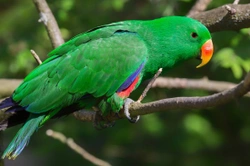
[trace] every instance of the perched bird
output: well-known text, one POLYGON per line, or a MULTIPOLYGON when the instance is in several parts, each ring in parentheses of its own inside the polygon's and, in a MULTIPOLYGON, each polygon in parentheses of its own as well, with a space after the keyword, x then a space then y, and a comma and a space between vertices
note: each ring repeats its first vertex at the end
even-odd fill
MULTIPOLYGON (((0 109, 4 109, 6 113, 13 113, 10 117, 4 121, 0 122, 0 129, 3 130, 9 127, 24 123, 22 127, 18 132, 1 157, 4 158, 15 159, 22 151, 29 141, 31 135, 45 123, 50 118, 63 116, 83 108, 97 107, 106 116, 110 111, 117 112, 123 107, 125 100, 129 97, 130 93, 138 87, 142 80, 149 78, 156 73, 159 68, 170 69, 174 67, 178 64, 189 59, 196 58, 201 59, 200 67, 208 63, 212 56, 213 52, 213 45, 209 31, 204 25, 194 19, 178 16, 170 16, 152 20, 144 21, 134 20, 118 22, 100 26, 90 30, 75 37, 52 51, 48 54, 49 58, 31 72, 9 98, 5 99, 0 105, 0 109)), ((129 120, 129 116, 126 109, 126 114, 129 120)))

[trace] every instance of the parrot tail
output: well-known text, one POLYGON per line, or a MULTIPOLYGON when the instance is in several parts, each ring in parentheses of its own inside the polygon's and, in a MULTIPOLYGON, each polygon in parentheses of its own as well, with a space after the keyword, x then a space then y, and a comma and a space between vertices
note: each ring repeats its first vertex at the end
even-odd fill
POLYGON ((11 97, 9 97, 7 98, 1 102, 0 103, 0 110, 2 110, 2 109, 10 107, 14 105, 13 101, 11 97))
POLYGON ((41 122, 42 122, 46 115, 37 115, 31 114, 27 121, 26 122, 23 126, 18 132, 14 138, 4 152, 2 156, 2 160, 3 159, 6 157, 9 159, 13 159, 13 160, 21 153, 24 148, 28 143, 31 136, 39 127, 41 122))
POLYGON ((13 97, 9 97, 7 98, 1 102, 0 103, 0 131, 4 130, 7 128, 20 124, 24 123, 29 117, 30 113, 24 110, 26 109, 19 105, 11 98, 13 97))

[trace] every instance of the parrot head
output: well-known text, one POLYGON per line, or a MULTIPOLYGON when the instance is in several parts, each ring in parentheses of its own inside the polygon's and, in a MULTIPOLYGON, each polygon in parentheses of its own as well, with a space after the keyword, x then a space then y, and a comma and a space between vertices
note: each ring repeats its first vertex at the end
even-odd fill
POLYGON ((153 35, 150 35, 150 39, 147 40, 151 42, 152 48, 155 51, 152 57, 153 66, 158 66, 154 64, 159 64, 160 67, 165 68, 171 68, 178 64, 187 60, 192 59, 198 58, 201 62, 197 67, 197 68, 201 67, 205 65, 209 62, 212 57, 213 53, 213 44, 209 30, 200 22, 191 18, 187 17, 175 16, 162 17, 164 18, 154 20, 154 23, 151 25, 155 31, 153 35), (160 55, 159 58, 155 58, 157 54, 160 55))

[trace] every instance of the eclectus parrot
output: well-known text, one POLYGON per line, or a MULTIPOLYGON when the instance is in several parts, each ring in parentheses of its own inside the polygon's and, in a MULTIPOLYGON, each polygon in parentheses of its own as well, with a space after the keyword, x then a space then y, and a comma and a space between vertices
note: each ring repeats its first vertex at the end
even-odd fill
MULTIPOLYGON (((153 76, 159 68, 170 69, 182 62, 197 57, 201 60, 200 67, 208 63, 212 56, 213 52, 213 46, 210 33, 204 25, 197 21, 191 18, 178 16, 170 16, 152 20, 144 21, 134 20, 118 22, 105 25, 99 26, 77 36, 55 49, 48 54, 49 58, 31 72, 23 81, 10 97, 0 103, 0 109, 5 109, 5 113, 13 113, 10 117, 4 121, 0 122, 0 129, 3 130, 9 127, 24 123, 22 127, 18 132, 1 157, 4 158, 15 159, 22 151, 29 141, 31 135, 45 123, 50 118, 63 116, 83 108, 89 108, 96 107, 105 115, 111 111, 118 112, 123 106, 125 101, 133 90, 145 79, 153 76)), ((126 116, 130 119, 129 115, 126 116)))

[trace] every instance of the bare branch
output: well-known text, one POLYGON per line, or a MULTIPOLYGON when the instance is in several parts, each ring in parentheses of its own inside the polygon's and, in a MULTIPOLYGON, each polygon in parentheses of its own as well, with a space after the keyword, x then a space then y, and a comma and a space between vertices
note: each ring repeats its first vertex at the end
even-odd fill
POLYGON ((51 137, 60 141, 65 144, 66 144, 74 151, 79 154, 85 159, 96 165, 101 166, 112 166, 109 163, 98 158, 97 158, 89 153, 77 144, 76 144, 72 138, 66 138, 62 133, 54 131, 50 129, 46 131, 46 134, 51 137))
POLYGON ((43 22, 45 26, 51 42, 52 42, 52 46, 55 48, 59 46, 64 43, 64 41, 61 34, 60 30, 56 21, 53 14, 52 13, 46 1, 47 0, 33 0, 34 3, 37 9, 40 14, 40 17, 39 22, 43 22))
POLYGON ((225 6, 222 6, 208 11, 202 12, 196 15, 194 15, 191 17, 200 21, 205 25, 206 25, 211 32, 215 32, 229 30, 239 30, 243 28, 247 28, 250 27, 250 4, 246 4, 242 5, 241 4, 237 5, 233 4, 228 4, 227 6, 233 9, 237 12, 233 14, 228 11, 225 6))
POLYGON ((188 16, 190 17, 195 15, 205 10, 209 4, 210 4, 212 0, 197 0, 195 4, 191 9, 187 15, 188 16))
MULTIPOLYGON (((130 108, 129 108, 131 116, 144 115, 159 112, 178 109, 198 109, 214 107, 220 105, 224 104, 233 100, 236 100, 241 97, 245 94, 250 90, 250 73, 248 73, 244 80, 235 87, 231 89, 222 92, 207 96, 201 97, 182 97, 170 98, 156 101, 143 104, 136 102, 130 105, 130 108)), ((93 121, 95 117, 95 113, 94 111, 90 111, 82 110, 84 111, 79 111, 74 113, 74 116, 78 119, 84 121, 93 121)), ((120 110, 119 115, 120 116, 114 115, 109 115, 107 116, 102 118, 102 120, 107 121, 114 121, 121 118, 125 118, 124 112, 120 110)))
POLYGON ((197 109, 213 107, 224 104, 235 99, 237 100, 237 99, 241 97, 245 94, 250 90, 250 73, 248 73, 244 80, 235 87, 231 89, 222 92, 207 96, 201 97, 179 97, 167 99, 160 100, 155 102, 146 103, 146 104, 133 103, 130 109, 130 112, 132 116, 136 116, 136 114, 147 114, 151 112, 155 112, 171 110, 176 109, 197 109))
MULTIPOLYGON (((207 79, 209 78, 195 79, 178 78, 162 77, 158 77, 152 86, 152 88, 168 88, 168 89, 172 88, 176 88, 181 89, 179 88, 188 89, 196 89, 205 90, 209 91, 220 92, 224 90, 227 90, 236 86, 237 84, 227 82, 219 81, 214 81, 207 79)), ((246 93, 246 95, 244 96, 250 97, 250 93, 246 93)))

